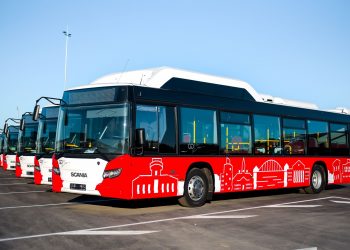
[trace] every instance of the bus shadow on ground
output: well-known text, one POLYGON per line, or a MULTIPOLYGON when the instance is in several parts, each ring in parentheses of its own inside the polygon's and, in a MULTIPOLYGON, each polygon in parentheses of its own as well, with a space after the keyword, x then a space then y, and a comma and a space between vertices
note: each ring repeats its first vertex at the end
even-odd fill
MULTIPOLYGON (((172 206, 176 205, 180 206, 178 202, 178 197, 164 198, 145 199, 135 200, 124 200, 112 198, 107 198, 96 196, 82 195, 68 201, 70 202, 95 205, 112 207, 123 208, 135 209, 151 207, 172 206)), ((260 197, 277 196, 289 194, 306 194, 302 189, 292 189, 284 189, 266 190, 258 191, 240 192, 220 194, 215 194, 213 197, 213 201, 219 201, 232 200, 233 202, 238 199, 242 200, 243 199, 253 198, 260 197)), ((339 185, 333 185, 328 187, 327 186, 327 190, 337 190, 347 188, 347 186, 339 185)))
POLYGON ((107 198, 95 196, 82 195, 68 201, 69 202, 70 202, 95 205, 122 208, 127 208, 134 209, 150 207, 170 206, 177 205, 178 203, 178 198, 176 197, 166 198, 150 199, 130 200, 126 200, 111 198, 107 198))

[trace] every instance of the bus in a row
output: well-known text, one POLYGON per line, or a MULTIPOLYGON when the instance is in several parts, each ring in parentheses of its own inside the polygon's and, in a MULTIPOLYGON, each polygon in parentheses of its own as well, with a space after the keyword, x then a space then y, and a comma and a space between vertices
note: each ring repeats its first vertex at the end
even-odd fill
POLYGON ((56 106, 49 106, 43 108, 40 114, 39 121, 38 131, 36 143, 36 154, 34 160, 34 183, 39 185, 42 184, 52 185, 52 157, 54 153, 57 123, 58 113, 59 108, 56 106))
POLYGON ((5 145, 7 142, 6 137, 4 133, 1 133, 0 136, 0 167, 3 167, 4 157, 4 151, 5 145))
POLYGON ((57 122, 58 112, 58 106, 50 106, 42 108, 37 121, 33 119, 32 113, 27 112, 23 114, 19 126, 5 126, 5 132, 1 134, 0 140, 1 160, 1 166, 6 170, 16 170, 16 177, 25 177, 34 178, 34 184, 47 184, 51 185, 52 181, 52 156, 54 152, 57 122))
POLYGON ((59 109, 55 150, 53 158, 52 183, 53 191, 96 195, 130 200, 178 196, 181 204, 187 206, 200 206, 212 198, 214 193, 221 193, 286 188, 303 188, 309 193, 319 193, 329 184, 339 184, 350 183, 349 133, 350 117, 347 113, 322 111, 317 109, 314 105, 260 95, 247 83, 236 80, 169 68, 152 69, 119 73, 103 77, 90 84, 65 91, 59 109))
POLYGON ((16 159, 16 177, 34 177, 34 158, 36 151, 36 144, 38 125, 38 121, 33 121, 31 113, 24 113, 21 120, 21 124, 18 136, 17 156, 16 159))
POLYGON ((2 146, 3 146, 2 151, 2 166, 4 170, 16 170, 16 163, 17 147, 19 130, 19 126, 14 125, 10 125, 7 129, 6 133, 3 133, 4 142, 2 146))

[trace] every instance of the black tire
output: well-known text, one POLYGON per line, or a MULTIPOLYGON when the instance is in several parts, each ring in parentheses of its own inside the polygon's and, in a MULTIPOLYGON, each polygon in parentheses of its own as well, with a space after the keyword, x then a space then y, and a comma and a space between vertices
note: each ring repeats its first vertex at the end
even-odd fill
POLYGON ((208 194, 208 180, 206 175, 203 170, 196 168, 192 168, 187 175, 184 186, 184 195, 179 199, 179 203, 183 206, 188 207, 196 207, 203 206, 206 202, 208 194))
POLYGON ((312 170, 310 178, 310 186, 306 188, 304 188, 305 192, 309 194, 315 194, 319 193, 323 190, 324 190, 326 185, 325 178, 325 174, 323 166, 315 165, 312 170))

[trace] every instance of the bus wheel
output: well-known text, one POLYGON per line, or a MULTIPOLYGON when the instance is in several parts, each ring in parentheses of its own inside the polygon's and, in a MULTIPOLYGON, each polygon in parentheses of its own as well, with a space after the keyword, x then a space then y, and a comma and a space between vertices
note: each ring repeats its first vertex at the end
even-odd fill
POLYGON ((179 203, 183 206, 190 207, 198 207, 203 205, 206 203, 208 191, 208 182, 207 177, 203 171, 197 168, 192 168, 189 172, 186 178, 186 180, 184 186, 184 196, 179 199, 179 203))
POLYGON ((325 175, 323 167, 319 166, 320 165, 315 165, 312 170, 310 184, 310 186, 304 189, 306 193, 311 194, 315 194, 319 193, 323 190, 325 189, 325 175))

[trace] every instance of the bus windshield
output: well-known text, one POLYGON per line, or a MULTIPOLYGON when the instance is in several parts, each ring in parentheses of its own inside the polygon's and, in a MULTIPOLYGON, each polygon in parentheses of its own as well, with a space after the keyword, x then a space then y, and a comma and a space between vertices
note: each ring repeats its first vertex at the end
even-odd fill
POLYGON ((116 105, 97 105, 91 106, 69 107, 61 106, 59 111, 56 151, 64 153, 89 154, 98 154, 102 155, 107 154, 123 154, 128 152, 129 144, 129 104, 120 104, 116 105))
POLYGON ((11 133, 10 131, 9 136, 9 137, 6 145, 6 142, 5 144, 4 151, 7 153, 17 153, 17 148, 18 136, 18 132, 15 132, 11 133))
POLYGON ((4 153, 3 152, 4 146, 4 137, 2 133, 0 136, 0 154, 4 153))
POLYGON ((52 154, 54 151, 55 143, 56 131, 57 123, 57 119, 40 119, 39 122, 38 132, 37 145, 36 153, 41 154, 52 154))
POLYGON ((36 143, 38 124, 36 123, 34 124, 26 124, 23 131, 20 131, 18 137, 18 152, 25 153, 35 153, 36 151, 36 143))

